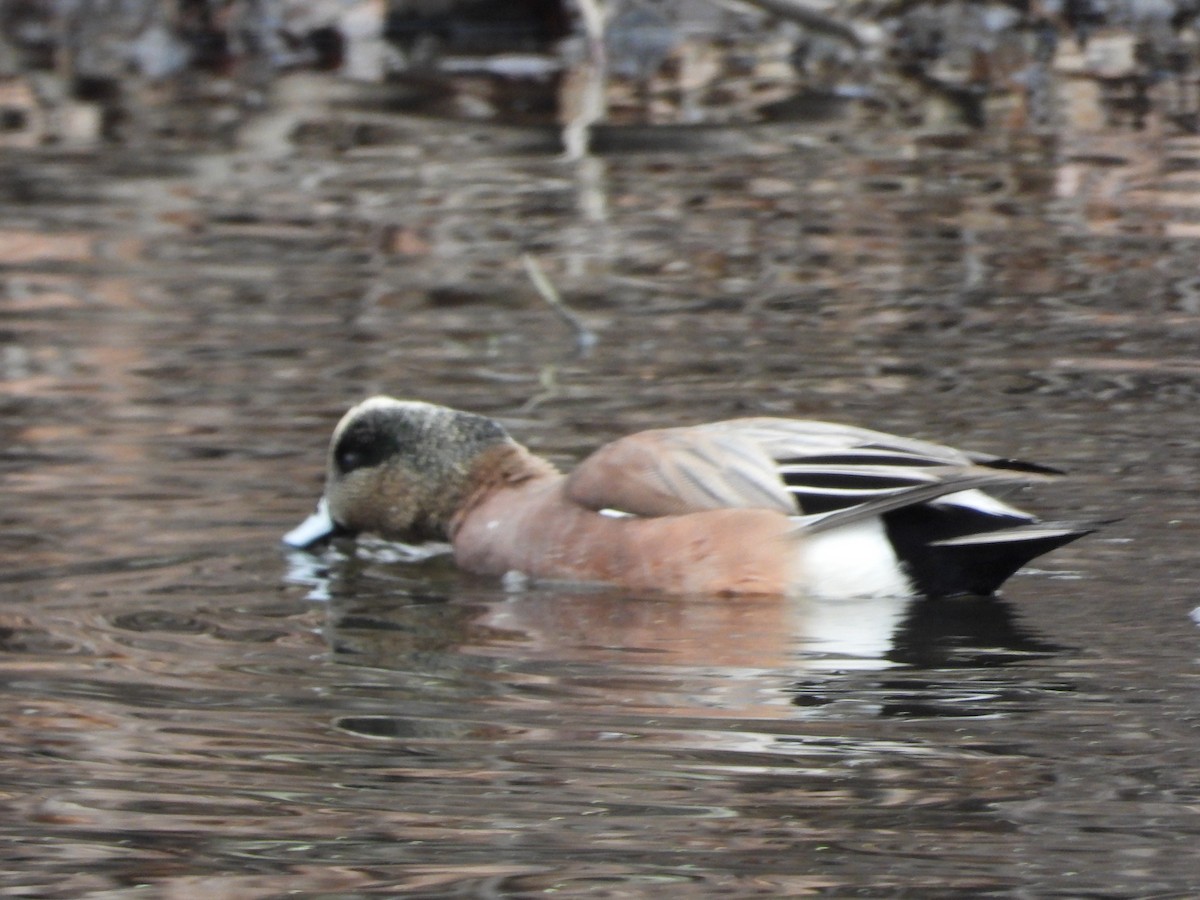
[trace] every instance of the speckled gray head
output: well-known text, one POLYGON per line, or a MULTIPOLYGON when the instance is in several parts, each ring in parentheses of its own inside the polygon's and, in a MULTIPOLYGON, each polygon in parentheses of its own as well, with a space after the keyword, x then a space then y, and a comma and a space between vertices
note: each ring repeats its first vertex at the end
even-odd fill
POLYGON ((344 415, 335 428, 328 453, 325 491, 315 513, 282 539, 293 547, 307 547, 331 537, 368 531, 389 539, 402 541, 445 540, 449 519, 462 499, 453 486, 464 484, 466 474, 480 452, 492 445, 512 442, 503 427, 492 419, 428 403, 376 396, 357 404, 344 415))

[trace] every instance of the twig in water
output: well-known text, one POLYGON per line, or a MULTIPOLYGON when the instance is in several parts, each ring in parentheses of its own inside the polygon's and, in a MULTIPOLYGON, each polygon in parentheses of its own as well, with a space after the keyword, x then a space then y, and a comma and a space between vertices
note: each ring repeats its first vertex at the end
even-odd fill
POLYGON ((557 380, 557 370, 554 366, 550 365, 542 368, 539 373, 539 383, 542 390, 532 396, 519 408, 521 412, 530 412, 543 403, 555 399, 562 393, 557 380))
POLYGON ((574 332, 578 349, 585 353, 597 343, 597 336, 583 321, 580 317, 566 306, 558 292, 535 259, 527 253, 522 255, 522 261, 528 275, 538 293, 574 332))

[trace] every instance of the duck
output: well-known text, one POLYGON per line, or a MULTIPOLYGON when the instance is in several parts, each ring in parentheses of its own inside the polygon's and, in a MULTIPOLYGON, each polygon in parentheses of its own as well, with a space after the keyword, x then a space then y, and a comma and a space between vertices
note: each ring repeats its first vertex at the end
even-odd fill
POLYGON ((459 569, 485 576, 519 575, 538 582, 600 583, 629 591, 693 595, 783 594, 828 599, 893 596, 993 595, 1010 576, 1035 558, 1096 530, 1089 522, 1045 521, 998 498, 996 492, 1061 478, 1061 471, 1038 464, 832 422, 760 416, 641 431, 604 444, 567 473, 525 448, 494 418, 421 401, 375 395, 351 407, 335 426, 329 446, 324 491, 315 512, 282 538, 292 548, 315 551, 334 538, 369 534, 402 543, 448 542, 459 569))

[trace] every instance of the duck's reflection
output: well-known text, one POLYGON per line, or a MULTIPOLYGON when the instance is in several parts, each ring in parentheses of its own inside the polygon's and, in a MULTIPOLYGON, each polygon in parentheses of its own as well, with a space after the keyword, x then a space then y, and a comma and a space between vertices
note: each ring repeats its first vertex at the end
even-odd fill
POLYGON ((920 669, 934 669, 951 667, 992 668, 1026 660, 1033 654, 1054 654, 1064 649, 1034 632, 1018 618, 1011 603, 1002 597, 974 598, 921 602, 914 604, 894 636, 894 644, 888 655, 894 662, 920 669))
POLYGON ((632 596, 613 590, 536 584, 505 592, 461 576, 449 564, 435 560, 393 566, 394 560, 358 550, 351 556, 328 554, 319 560, 307 553, 293 553, 288 581, 309 586, 311 598, 329 602, 327 635, 331 648, 345 661, 374 667, 409 669, 418 655, 428 665, 430 653, 458 653, 476 657, 687 669, 757 670, 802 676, 905 668, 990 667, 1056 648, 1019 626, 1008 603, 998 598, 927 601, 893 597, 830 601, 765 596, 719 597, 632 596))
POLYGON ((486 622, 505 633, 522 635, 521 652, 544 658, 569 658, 583 661, 628 663, 636 659, 644 663, 665 666, 771 670, 865 668, 886 667, 894 633, 904 617, 910 602, 902 598, 878 598, 832 602, 770 596, 714 597, 633 596, 609 591, 590 592, 539 588, 511 596, 487 607, 486 622))

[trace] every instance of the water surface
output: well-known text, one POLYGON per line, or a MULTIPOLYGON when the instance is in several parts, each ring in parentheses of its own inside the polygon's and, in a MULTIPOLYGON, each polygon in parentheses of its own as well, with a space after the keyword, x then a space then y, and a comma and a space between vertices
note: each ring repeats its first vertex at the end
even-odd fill
POLYGON ((0 209, 3 527, 0 888, 12 896, 533 896, 1190 896, 1198 885, 1197 629, 1197 403, 1199 143, 1158 130, 1080 134, 743 131, 722 142, 561 162, 536 133, 396 118, 386 140, 337 150, 318 141, 289 153, 15 152, 0 209), (373 542, 316 556, 287 552, 277 541, 315 502, 328 432, 347 404, 379 390, 494 414, 534 449, 566 465, 601 441, 642 427, 765 413, 842 420, 1056 464, 1073 476, 1020 501, 1054 516, 1121 520, 1042 560, 993 601, 847 603, 641 596, 541 587, 515 590, 373 542), (521 255, 531 254, 598 338, 589 353, 532 288, 521 255))

